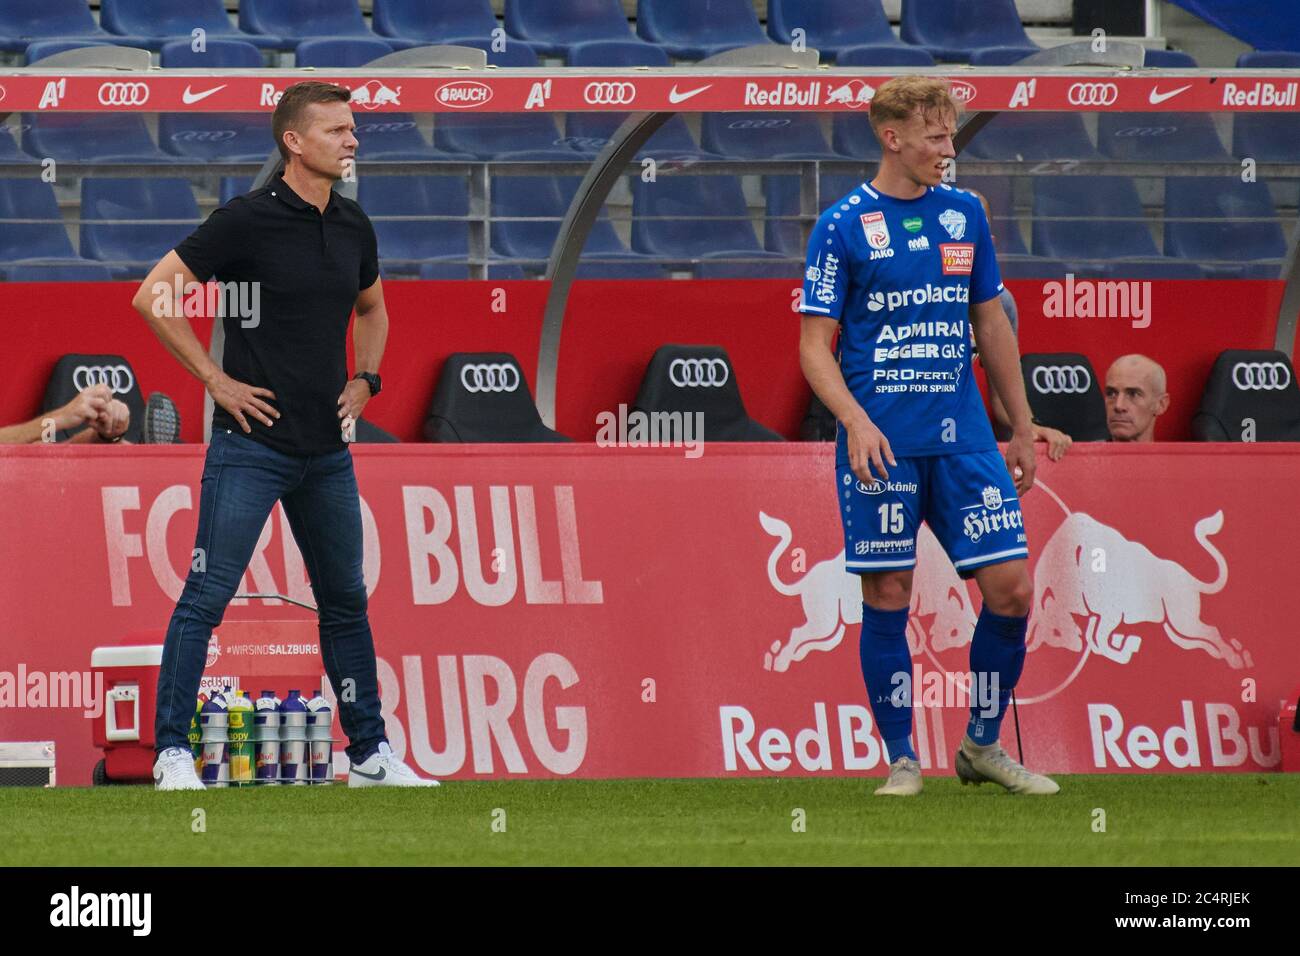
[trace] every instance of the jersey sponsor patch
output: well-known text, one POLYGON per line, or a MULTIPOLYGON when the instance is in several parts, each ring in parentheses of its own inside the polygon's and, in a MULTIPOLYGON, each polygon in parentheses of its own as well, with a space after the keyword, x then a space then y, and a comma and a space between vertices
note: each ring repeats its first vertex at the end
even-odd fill
POLYGON ((953 209, 947 209, 938 217, 940 223, 945 229, 953 240, 961 240, 965 234, 967 222, 965 214, 953 209))
POLYGON ((880 250, 890 247, 890 236, 883 212, 875 211, 863 214, 860 218, 868 244, 874 249, 880 250))
POLYGON ((966 243, 940 243, 943 275, 971 275, 973 269, 975 248, 974 244, 966 243))

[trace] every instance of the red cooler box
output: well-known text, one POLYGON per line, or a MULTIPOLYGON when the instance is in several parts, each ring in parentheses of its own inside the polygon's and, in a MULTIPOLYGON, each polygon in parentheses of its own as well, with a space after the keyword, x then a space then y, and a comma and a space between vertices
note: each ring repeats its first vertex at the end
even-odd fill
POLYGON ((160 631, 155 634, 134 634, 134 640, 153 635, 161 642, 99 647, 92 651, 91 668, 97 679, 102 675, 104 694, 103 715, 92 724, 94 745, 103 750, 105 757, 95 768, 92 780, 95 784, 151 780, 154 760, 154 723, 157 687, 163 648, 161 641, 166 632, 160 631))

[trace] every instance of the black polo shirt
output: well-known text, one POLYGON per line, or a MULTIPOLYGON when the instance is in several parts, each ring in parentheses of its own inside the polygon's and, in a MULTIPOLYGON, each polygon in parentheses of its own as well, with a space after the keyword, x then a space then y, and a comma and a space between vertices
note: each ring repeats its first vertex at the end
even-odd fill
MULTIPOLYGON (((280 177, 216 210, 174 250, 200 281, 258 283, 257 323, 233 313, 224 317, 225 342, 222 366, 226 374, 246 384, 270 389, 277 399, 263 399, 282 413, 270 428, 245 411, 252 439, 283 453, 297 455, 320 454, 344 449, 337 400, 347 382, 346 333, 358 293, 374 284, 378 276, 377 240, 372 224, 357 203, 332 192, 324 213, 297 195, 280 177)), ((214 404, 212 427, 244 432, 226 410, 214 404)), ((240 286, 243 303, 250 303, 251 286, 240 286)))

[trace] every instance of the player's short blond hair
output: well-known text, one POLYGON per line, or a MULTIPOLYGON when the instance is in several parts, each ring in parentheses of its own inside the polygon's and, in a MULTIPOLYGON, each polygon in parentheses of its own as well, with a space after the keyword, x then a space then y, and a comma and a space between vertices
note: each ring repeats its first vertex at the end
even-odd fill
POLYGON ((885 124, 905 122, 918 113, 927 118, 941 118, 950 113, 955 118, 961 114, 961 104, 952 97, 948 82, 918 75, 910 75, 892 78, 876 90, 869 109, 869 121, 878 135, 885 124))

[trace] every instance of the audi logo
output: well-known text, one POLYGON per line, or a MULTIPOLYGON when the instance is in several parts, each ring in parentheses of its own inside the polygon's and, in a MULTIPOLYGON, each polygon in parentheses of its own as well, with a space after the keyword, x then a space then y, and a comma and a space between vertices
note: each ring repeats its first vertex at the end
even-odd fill
POLYGON ((624 105, 631 104, 636 97, 636 89, 634 84, 626 82, 591 82, 584 88, 584 99, 588 104, 597 105, 624 105))
POLYGON ((678 359, 671 361, 669 368, 669 378, 671 383, 678 387, 721 387, 729 380, 729 370, 726 362, 721 359, 678 359))
POLYGON ((416 123, 412 121, 404 122, 374 123, 358 125, 355 130, 355 134, 377 134, 406 131, 416 128, 416 123))
POLYGON ((1033 369, 1032 380, 1035 390, 1042 394, 1082 394, 1088 392, 1092 385, 1091 375, 1086 367, 1079 365, 1071 366, 1039 366, 1033 369))
POLYGON ((177 142, 187 141, 192 142, 221 142, 230 140, 236 137, 237 133, 235 130, 211 130, 205 131, 189 130, 173 133, 170 137, 172 141, 177 142))
POLYGON ((789 126, 792 121, 788 118, 771 118, 769 119, 747 119, 735 120, 728 124, 728 128, 733 130, 748 129, 777 129, 789 126))
POLYGON ((78 392, 98 384, 107 384, 113 394, 125 394, 134 387, 134 379, 130 369, 126 365, 106 366, 79 366, 74 368, 72 378, 74 387, 78 392))
POLYGON ((1118 100, 1118 86, 1113 83, 1075 83, 1069 87, 1067 97, 1069 104, 1077 106, 1111 106, 1118 100))
POLYGON ((101 85, 98 92, 98 100, 101 105, 110 106, 142 106, 149 100, 150 92, 147 84, 140 82, 106 82, 101 85))
POLYGON ((1232 370, 1232 381, 1239 390, 1247 391, 1254 390, 1284 390, 1291 384, 1291 371, 1285 363, 1279 361, 1269 362, 1235 363, 1232 370))
POLYGON ((462 367, 460 375, 461 382, 466 391, 473 393, 484 392, 513 392, 520 386, 521 378, 518 368, 510 364, 494 363, 492 364, 468 364, 462 367))

